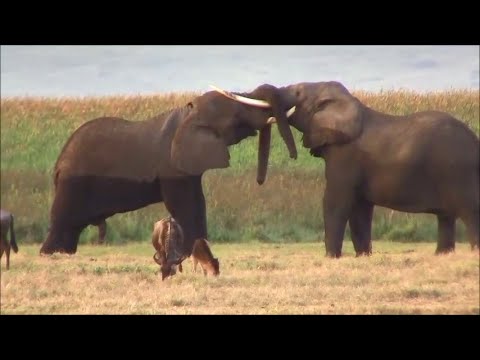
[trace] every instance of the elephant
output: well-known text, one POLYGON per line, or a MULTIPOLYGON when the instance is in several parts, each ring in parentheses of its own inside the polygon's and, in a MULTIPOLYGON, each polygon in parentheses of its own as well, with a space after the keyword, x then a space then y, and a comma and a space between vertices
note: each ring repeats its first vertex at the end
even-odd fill
POLYGON ((297 159, 297 150, 287 117, 295 110, 279 113, 277 93, 266 84, 249 93, 228 94, 218 89, 206 92, 184 105, 142 121, 133 121, 116 117, 101 117, 86 122, 73 132, 64 145, 54 166, 53 177, 55 192, 50 211, 50 229, 40 249, 40 254, 47 255, 57 252, 72 254, 76 253, 80 234, 86 226, 99 224, 115 214, 133 211, 154 203, 163 202, 167 210, 183 227, 185 238, 183 252, 188 257, 192 251, 194 239, 207 237, 206 205, 202 187, 202 176, 206 170, 227 168, 230 164, 229 147, 248 137, 256 136, 260 131, 259 140, 257 182, 261 185, 265 180, 269 151, 271 127, 275 121, 292 159, 297 159))
POLYGON ((104 244, 105 243, 105 239, 107 226, 106 221, 103 219, 97 224, 96 225, 98 229, 98 238, 97 242, 100 244, 104 244))
POLYGON ((14 226, 14 215, 11 213, 3 209, 0 209, 0 260, 3 255, 4 251, 6 254, 6 269, 9 270, 10 264, 10 248, 16 253, 18 252, 18 247, 16 241, 14 226), (8 242, 7 235, 10 230, 10 242, 8 242))
POLYGON ((435 214, 437 218, 438 228, 436 255, 455 251, 455 231, 456 221, 459 217, 466 226, 467 234, 472 250, 479 247, 479 210, 480 144, 478 136, 465 124, 448 113, 437 111, 426 111, 397 116, 380 112, 368 107, 350 93, 344 85, 337 81, 305 82, 277 88, 279 101, 284 110, 296 105, 295 113, 288 118, 289 124, 302 133, 303 147, 309 149, 311 156, 323 158, 325 165, 326 188, 323 198, 326 256, 338 258, 342 255, 342 247, 347 221, 350 228, 352 241, 357 256, 372 254, 371 234, 373 210, 375 205, 403 212, 435 214))

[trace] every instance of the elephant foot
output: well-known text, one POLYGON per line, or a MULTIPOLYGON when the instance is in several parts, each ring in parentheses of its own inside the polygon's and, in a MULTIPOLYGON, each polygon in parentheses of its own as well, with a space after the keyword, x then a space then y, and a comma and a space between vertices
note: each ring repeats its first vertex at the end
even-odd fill
POLYGON ((72 255, 76 253, 76 250, 67 249, 61 248, 56 248, 52 249, 50 248, 46 248, 42 247, 40 250, 40 255, 46 256, 49 255, 53 255, 54 253, 58 253, 72 255))
POLYGON ((435 250, 435 255, 443 255, 455 252, 455 246, 451 246, 447 247, 437 247, 436 252, 435 250))
POLYGON ((334 258, 336 259, 341 257, 342 255, 340 250, 340 252, 336 252, 328 251, 327 249, 326 256, 328 258, 334 258))
POLYGON ((356 253, 356 257, 358 257, 367 256, 367 257, 372 255, 372 251, 370 250, 367 250, 363 251, 357 251, 356 253))
POLYGON ((51 255, 55 253, 75 254, 77 250, 77 245, 79 236, 82 229, 80 228, 74 230, 66 231, 51 229, 46 241, 42 245, 40 252, 41 255, 51 255))

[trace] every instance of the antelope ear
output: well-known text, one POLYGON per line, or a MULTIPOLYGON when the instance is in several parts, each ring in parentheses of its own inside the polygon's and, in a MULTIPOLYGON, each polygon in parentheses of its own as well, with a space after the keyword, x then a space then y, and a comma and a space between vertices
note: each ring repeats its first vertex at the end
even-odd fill
POLYGON ((222 138, 210 127, 204 124, 198 123, 194 112, 185 118, 183 122, 178 128, 174 136, 171 147, 171 158, 175 167, 191 175, 200 175, 207 170, 218 168, 228 168, 230 157, 227 146, 222 138))
POLYGON ((317 109, 312 119, 307 136, 304 136, 304 145, 309 148, 313 148, 325 145, 348 143, 359 136, 362 130, 362 122, 360 108, 355 99, 348 97, 327 97, 319 100, 316 105, 317 109))

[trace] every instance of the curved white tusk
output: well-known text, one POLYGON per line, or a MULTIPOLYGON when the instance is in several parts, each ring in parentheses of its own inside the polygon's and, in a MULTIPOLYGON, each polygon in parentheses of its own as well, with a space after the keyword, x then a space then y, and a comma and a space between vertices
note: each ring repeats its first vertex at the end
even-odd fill
POLYGON ((220 93, 229 98, 245 104, 263 108, 270 108, 271 106, 269 103, 263 100, 260 100, 248 98, 228 92, 217 87, 213 85, 210 85, 214 90, 220 93))
POLYGON ((296 106, 293 106, 292 108, 287 111, 286 116, 289 117, 295 112, 296 108, 296 106))
MULTIPOLYGON (((286 114, 287 118, 291 116, 295 111, 296 110, 296 106, 293 106, 292 108, 288 110, 286 114)), ((266 123, 267 125, 276 123, 276 118, 274 117, 270 117, 267 121, 266 123)))

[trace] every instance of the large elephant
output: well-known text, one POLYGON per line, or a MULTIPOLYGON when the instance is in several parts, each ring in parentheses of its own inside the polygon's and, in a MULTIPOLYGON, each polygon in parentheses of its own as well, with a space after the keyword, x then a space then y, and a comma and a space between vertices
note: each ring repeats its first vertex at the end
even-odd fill
POLYGON ((478 137, 467 125, 444 112, 434 111, 425 111, 402 116, 395 116, 379 112, 363 104, 356 98, 339 82, 308 82, 277 88, 285 109, 295 105, 297 109, 289 119, 290 124, 303 133, 303 146, 309 149, 312 156, 324 158, 325 164, 326 189, 323 200, 326 254, 332 257, 340 257, 346 224, 350 226, 352 240, 357 255, 372 254, 371 231, 373 210, 376 205, 404 212, 436 214, 438 222, 438 237, 436 253, 445 253, 455 250, 455 226, 457 217, 464 222, 472 249, 479 246, 479 207, 480 145, 478 137))
POLYGON ((279 130, 293 158, 297 157, 295 144, 285 112, 279 113, 280 107, 276 105, 276 93, 268 86, 262 86, 247 94, 233 95, 211 91, 197 97, 186 105, 144 121, 129 121, 121 118, 103 117, 89 121, 77 129, 70 137, 62 149, 54 168, 55 195, 50 214, 51 222, 47 238, 40 250, 41 255, 57 252, 76 253, 80 233, 87 225, 102 225, 105 219, 116 214, 135 210, 154 203, 163 202, 169 212, 181 225, 185 233, 184 252, 187 257, 191 254, 194 239, 207 237, 207 226, 205 202, 202 186, 202 174, 209 169, 229 167, 229 157, 228 147, 260 131, 258 181, 261 185, 265 178, 269 152, 271 125, 276 118, 279 130))

